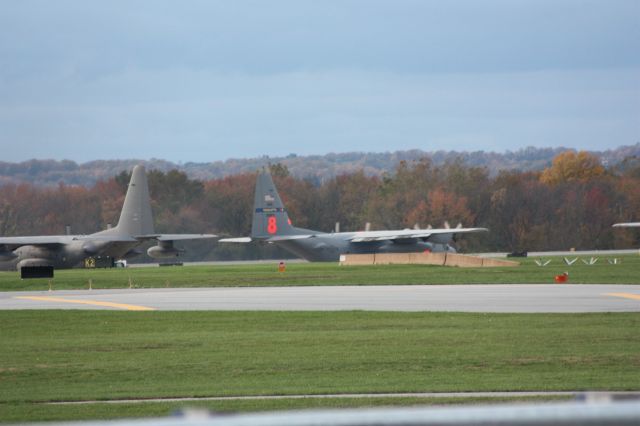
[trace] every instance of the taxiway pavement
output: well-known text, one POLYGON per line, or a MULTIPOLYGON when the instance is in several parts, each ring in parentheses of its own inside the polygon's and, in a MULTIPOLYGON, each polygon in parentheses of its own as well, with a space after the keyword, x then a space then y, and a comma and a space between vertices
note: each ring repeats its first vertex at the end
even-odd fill
POLYGON ((214 288, 83 290, 30 292, 0 292, 0 309, 99 309, 132 310, 241 310, 324 311, 359 310, 382 311, 412 311, 505 312, 519 313, 564 312, 572 313, 585 312, 640 312, 640 285, 513 284, 489 285, 405 285, 383 286, 316 286, 294 287, 248 287, 214 288))

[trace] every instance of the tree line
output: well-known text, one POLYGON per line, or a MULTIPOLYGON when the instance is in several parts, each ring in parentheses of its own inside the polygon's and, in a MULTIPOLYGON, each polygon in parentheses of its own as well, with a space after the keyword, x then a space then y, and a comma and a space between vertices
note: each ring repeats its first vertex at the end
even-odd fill
MULTIPOLYGON (((400 161, 411 162, 416 159, 428 157, 434 165, 443 165, 450 162, 462 161, 467 165, 475 167, 485 167, 493 178, 502 170, 538 171, 549 165, 555 156, 567 149, 559 147, 553 148, 530 147, 501 153, 486 151, 425 151, 417 149, 391 152, 353 152, 300 156, 293 154, 280 157, 266 157, 248 158, 209 162, 190 162, 179 164, 160 159, 138 160, 133 159, 113 160, 96 160, 79 164, 69 160, 30 160, 18 163, 0 162, 0 184, 29 182, 39 186, 55 186, 61 181, 68 185, 92 186, 100 180, 106 180, 124 170, 130 170, 135 164, 142 164, 149 170, 153 169, 166 172, 176 169, 185 173, 189 178, 203 181, 252 172, 269 162, 286 166, 292 176, 312 180, 320 183, 340 175, 357 173, 362 170, 366 176, 382 176, 393 172, 400 161)), ((640 143, 591 152, 609 167, 619 164, 625 159, 640 155, 640 143)))
MULTIPOLYGON (((367 175, 363 170, 339 175, 321 182, 294 177, 285 165, 278 163, 270 166, 276 184, 295 226, 331 232, 338 222, 341 231, 363 230, 368 222, 371 229, 421 228, 463 225, 488 227, 490 233, 465 236, 459 239, 456 246, 463 251, 525 251, 630 248, 638 247, 640 233, 632 229, 614 229, 612 223, 640 220, 640 159, 629 158, 612 168, 606 168, 597 157, 586 152, 567 151, 557 155, 550 166, 540 171, 502 171, 494 175, 485 167, 468 166, 461 158, 436 165, 429 157, 408 161, 400 161, 393 172, 377 176, 367 175)), ((92 233, 117 222, 131 172, 122 172, 112 178, 88 187, 60 184, 56 187, 38 187, 28 183, 0 185, 0 236, 61 234, 69 224, 73 233, 92 233)), ((209 232, 227 236, 246 236, 250 234, 255 173, 241 173, 217 179, 201 180, 191 179, 182 171, 149 170, 148 177, 157 232, 209 232)), ((197 242, 188 247, 192 259, 254 258, 284 255, 273 247, 245 246, 197 242)))

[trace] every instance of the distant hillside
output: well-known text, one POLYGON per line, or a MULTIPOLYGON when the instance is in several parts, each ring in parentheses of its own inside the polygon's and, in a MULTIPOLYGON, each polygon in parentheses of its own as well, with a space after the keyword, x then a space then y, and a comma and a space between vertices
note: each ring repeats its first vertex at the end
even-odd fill
MULTIPOLYGON (((194 163, 178 164, 159 159, 143 160, 99 160, 80 164, 67 160, 31 160, 19 163, 0 162, 0 185, 11 183, 29 182, 39 186, 48 186, 60 184, 90 186, 99 180, 105 180, 110 178, 124 170, 129 170, 136 164, 144 164, 149 169, 164 171, 175 169, 185 172, 190 178, 204 180, 247 172, 252 172, 269 163, 281 163, 287 166, 292 175, 301 178, 309 178, 320 182, 337 175, 354 172, 362 169, 368 175, 379 175, 392 172, 400 161, 409 161, 427 157, 437 164, 458 160, 469 166, 486 167, 493 176, 501 170, 518 170, 523 171, 540 170, 550 165, 553 157, 567 148, 539 148, 529 147, 518 151, 501 153, 478 151, 471 152, 441 151, 429 152, 414 150, 379 153, 367 153, 357 152, 307 156, 298 156, 294 154, 284 157, 265 157, 246 159, 231 159, 207 163, 194 163)), ((593 151, 607 167, 615 166, 627 158, 640 157, 640 143, 630 146, 624 146, 604 151, 593 151)))

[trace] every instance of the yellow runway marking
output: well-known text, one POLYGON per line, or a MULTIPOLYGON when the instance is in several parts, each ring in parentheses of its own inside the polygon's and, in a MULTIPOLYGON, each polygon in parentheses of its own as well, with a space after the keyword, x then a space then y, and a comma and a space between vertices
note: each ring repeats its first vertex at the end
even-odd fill
POLYGON ((23 296, 21 297, 16 297, 16 299, 25 299, 39 301, 60 302, 65 303, 69 303, 90 305, 107 307, 135 311, 149 311, 156 310, 153 308, 135 305, 124 304, 109 302, 105 302, 89 300, 68 299, 55 297, 43 296, 42 297, 36 296, 23 296))
POLYGON ((626 293, 608 293, 607 296, 611 296, 625 298, 629 299, 640 300, 640 295, 636 294, 626 293))

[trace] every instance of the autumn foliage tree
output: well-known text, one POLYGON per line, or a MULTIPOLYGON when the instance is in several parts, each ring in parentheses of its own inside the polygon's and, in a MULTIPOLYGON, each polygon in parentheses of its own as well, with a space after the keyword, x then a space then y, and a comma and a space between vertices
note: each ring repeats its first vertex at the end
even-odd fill
POLYGON ((552 185, 557 184, 575 181, 585 181, 602 176, 605 172, 604 168, 597 157, 585 151, 581 151, 577 153, 573 151, 566 151, 558 155, 553 159, 551 167, 545 169, 540 176, 540 180, 544 183, 552 185))

